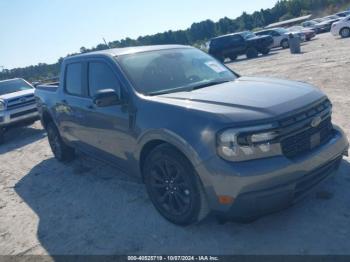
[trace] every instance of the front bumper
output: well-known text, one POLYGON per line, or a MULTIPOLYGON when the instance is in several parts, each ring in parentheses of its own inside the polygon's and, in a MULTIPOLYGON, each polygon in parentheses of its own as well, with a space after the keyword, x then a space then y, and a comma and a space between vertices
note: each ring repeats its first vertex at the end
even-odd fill
POLYGON ((37 109, 35 105, 31 105, 29 106, 22 107, 15 109, 11 110, 7 110, 0 112, 0 128, 8 128, 13 126, 17 126, 23 124, 33 121, 34 121, 39 119, 39 115, 37 109))
POLYGON ((281 156, 238 163, 234 163, 228 162, 216 157, 209 160, 196 167, 196 169, 202 180, 211 210, 226 217, 242 219, 261 216, 284 208, 294 203, 305 196, 309 191, 322 181, 331 176, 336 172, 343 155, 348 149, 349 145, 347 138, 340 128, 335 127, 336 133, 334 137, 327 143, 315 149, 307 154, 294 159, 289 159, 283 156, 281 156), (233 204, 222 204, 218 201, 220 196, 227 196, 234 199, 233 204))

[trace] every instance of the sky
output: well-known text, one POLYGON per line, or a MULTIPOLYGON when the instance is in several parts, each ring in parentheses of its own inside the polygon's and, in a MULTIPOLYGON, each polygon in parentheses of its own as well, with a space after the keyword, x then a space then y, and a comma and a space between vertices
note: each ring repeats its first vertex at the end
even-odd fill
POLYGON ((56 63, 59 57, 63 57, 70 53, 78 52, 81 46, 90 48, 102 42, 103 36, 108 42, 122 39, 126 37, 135 38, 142 35, 147 35, 170 30, 186 29, 194 22, 198 22, 208 19, 216 21, 224 17, 234 18, 240 15, 244 11, 251 13, 262 8, 272 8, 277 0, 157 0, 100 0, 96 1, 88 0, 0 0, 0 71, 2 67, 9 69, 42 63, 56 63))

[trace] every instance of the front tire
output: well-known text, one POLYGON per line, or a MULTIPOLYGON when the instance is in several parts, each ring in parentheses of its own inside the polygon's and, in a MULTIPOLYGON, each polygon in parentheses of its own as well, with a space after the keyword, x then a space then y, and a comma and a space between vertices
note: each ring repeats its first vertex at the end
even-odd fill
POLYGON ((284 50, 285 49, 289 48, 289 43, 287 39, 286 39, 281 42, 281 46, 284 50))
POLYGON ((160 214, 169 221, 175 224, 185 226, 198 222, 206 217, 208 213, 208 207, 203 189, 198 177, 188 159, 180 152, 175 148, 167 144, 162 144, 154 149, 147 157, 144 164, 143 173, 148 194, 153 204, 160 214))
POLYGON ((340 35, 343 39, 344 38, 350 37, 350 28, 344 28, 340 31, 340 35))
POLYGON ((52 151, 56 159, 61 162, 67 162, 73 160, 75 156, 75 150, 72 148, 66 145, 63 141, 56 126, 53 122, 49 122, 46 128, 48 137, 48 140, 52 151))

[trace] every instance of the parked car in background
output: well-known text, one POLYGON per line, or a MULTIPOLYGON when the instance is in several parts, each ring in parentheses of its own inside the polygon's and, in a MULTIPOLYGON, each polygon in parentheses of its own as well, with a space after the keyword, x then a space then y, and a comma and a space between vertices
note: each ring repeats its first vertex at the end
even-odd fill
POLYGON ((308 20, 310 21, 306 21, 301 24, 304 28, 310 28, 314 30, 316 34, 325 33, 325 32, 329 32, 330 28, 330 27, 327 23, 325 24, 312 20, 308 20))
POLYGON ((209 47, 209 54, 210 54, 222 62, 228 57, 232 61, 236 60, 239 55, 245 55, 249 58, 253 58, 257 57, 259 53, 266 55, 269 53, 273 43, 272 37, 268 36, 258 36, 253 33, 249 31, 246 31, 238 33, 230 34, 217 37, 210 40, 209 47))
POLYGON ((350 11, 345 11, 341 12, 334 14, 340 17, 346 17, 350 15, 350 11))
POLYGON ((343 38, 345 38, 350 37, 350 16, 348 16, 344 18, 337 22, 332 25, 331 33, 335 36, 340 36, 343 38))
POLYGON ((335 15, 331 15, 331 16, 324 17, 322 18, 314 19, 314 21, 318 23, 319 27, 323 28, 322 29, 321 32, 330 32, 332 24, 340 20, 341 18, 335 15))
MULTIPOLYGON (((283 28, 275 28, 271 29, 268 29, 255 32, 256 35, 261 36, 266 35, 270 35, 273 39, 273 48, 281 47, 284 49, 289 48, 289 35, 291 33, 287 30, 283 28)), ((301 32, 296 32, 298 33, 293 33, 294 37, 298 37, 302 40, 300 41, 305 41, 305 34, 301 32)))
POLYGON ((8 80, 0 81, 0 143, 4 141, 4 133, 12 127, 27 125, 29 125, 39 119, 34 94, 34 87, 29 83, 23 79, 12 79, 8 80))
POLYGON ((162 216, 175 224, 184 225, 192 224, 204 218, 210 211, 225 218, 247 221, 286 208, 304 197, 318 184, 335 174, 349 145, 345 134, 340 128, 332 124, 332 105, 324 93, 306 83, 259 77, 241 77, 204 52, 188 46, 169 46, 165 45, 104 50, 65 58, 62 65, 59 85, 38 86, 35 92, 42 123, 47 131, 49 143, 54 155, 59 161, 72 160, 76 149, 106 160, 123 169, 130 175, 138 175, 144 181, 150 200, 162 216))
POLYGON ((293 26, 286 29, 291 33, 296 34, 301 33, 305 35, 305 40, 308 41, 309 41, 316 36, 315 30, 314 30, 310 28, 305 28, 301 26, 293 26))

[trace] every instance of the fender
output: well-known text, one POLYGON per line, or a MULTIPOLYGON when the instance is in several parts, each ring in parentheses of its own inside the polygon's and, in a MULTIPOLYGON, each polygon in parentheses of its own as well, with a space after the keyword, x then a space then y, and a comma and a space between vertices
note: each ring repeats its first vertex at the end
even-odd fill
POLYGON ((137 148, 135 154, 137 160, 140 161, 141 155, 142 150, 147 143, 151 141, 157 140, 161 140, 170 144, 174 146, 184 154, 190 161, 193 164, 194 168, 202 162, 199 156, 192 146, 183 138, 177 134, 167 129, 153 129, 147 131, 141 135, 137 141, 137 148))

